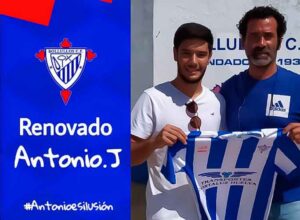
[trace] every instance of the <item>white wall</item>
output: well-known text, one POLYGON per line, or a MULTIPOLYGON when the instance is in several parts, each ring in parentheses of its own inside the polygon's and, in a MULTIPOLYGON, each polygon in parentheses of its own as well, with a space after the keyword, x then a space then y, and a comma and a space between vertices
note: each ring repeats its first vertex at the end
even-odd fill
POLYGON ((152 36, 153 30, 153 1, 145 0, 131 0, 131 106, 133 106, 137 99, 144 90, 149 87, 153 86, 153 40, 152 36))
POLYGON ((282 47, 278 55, 278 63, 293 71, 300 73, 300 57, 299 53, 300 47, 300 0, 287 0, 283 1, 277 0, 218 0, 154 0, 153 22, 154 62, 154 83, 155 85, 165 81, 171 81, 176 75, 176 66, 173 57, 173 37, 176 30, 181 24, 188 22, 195 22, 200 23, 208 27, 212 30, 215 40, 212 60, 215 64, 208 67, 203 83, 211 89, 216 85, 224 81, 233 74, 237 74, 248 66, 239 63, 247 64, 245 55, 243 50, 239 48, 239 34, 236 25, 244 14, 247 11, 255 6, 267 5, 271 5, 276 8, 285 15, 288 25, 288 29, 283 41, 282 47), (229 43, 229 48, 227 45, 227 40, 229 43), (238 44, 235 47, 234 43, 238 44), (285 63, 290 65, 283 65, 285 63))

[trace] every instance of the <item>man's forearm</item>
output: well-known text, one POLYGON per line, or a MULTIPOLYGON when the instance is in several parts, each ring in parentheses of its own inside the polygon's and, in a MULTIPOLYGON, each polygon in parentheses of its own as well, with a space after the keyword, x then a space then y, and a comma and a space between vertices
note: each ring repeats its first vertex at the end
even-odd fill
POLYGON ((141 164, 146 161, 156 148, 155 147, 155 143, 153 138, 145 139, 146 140, 141 139, 137 141, 138 140, 133 140, 133 138, 131 138, 131 166, 137 165, 141 164))

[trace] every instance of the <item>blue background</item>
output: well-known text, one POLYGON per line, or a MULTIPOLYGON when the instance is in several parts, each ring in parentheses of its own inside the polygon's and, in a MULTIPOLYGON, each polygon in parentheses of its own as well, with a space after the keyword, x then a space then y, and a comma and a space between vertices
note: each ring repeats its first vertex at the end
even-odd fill
POLYGON ((46 220, 50 219, 61 220, 126 219, 130 219, 130 95, 130 0, 113 1, 112 5, 95 0, 56 0, 49 27, 3 16, 0 16, 0 94, 1 107, 0 118, 1 127, 0 164, 1 185, 0 190, 0 220, 46 220), (71 89, 72 93, 69 103, 65 106, 59 94, 61 89, 54 81, 48 72, 45 62, 41 62, 35 58, 35 53, 46 47, 58 47, 63 38, 68 38, 71 42, 73 47, 85 47, 98 54, 92 62, 87 62, 80 78, 71 89), (84 149, 88 149, 90 155, 99 154, 104 156, 103 160, 109 163, 112 157, 105 157, 107 148, 122 148, 120 155, 121 165, 114 169, 100 167, 96 169, 82 168, 50 168, 46 160, 46 167, 42 168, 27 167, 23 161, 15 170, 14 163, 16 151, 19 145, 23 145, 30 156, 42 156, 51 147, 53 152, 61 155, 68 154, 72 156, 85 156, 84 149), (110 123, 114 129, 110 136, 84 137, 67 135, 62 137, 54 136, 19 136, 19 119, 23 117, 30 118, 32 122, 50 122, 55 124, 61 122, 69 123, 84 122, 88 124, 94 122, 96 117, 100 117, 101 123, 110 123), (102 202, 113 205, 115 211, 103 212, 95 212, 79 211, 75 212, 25 211, 22 205, 35 199, 40 204, 47 202, 53 203, 102 202))

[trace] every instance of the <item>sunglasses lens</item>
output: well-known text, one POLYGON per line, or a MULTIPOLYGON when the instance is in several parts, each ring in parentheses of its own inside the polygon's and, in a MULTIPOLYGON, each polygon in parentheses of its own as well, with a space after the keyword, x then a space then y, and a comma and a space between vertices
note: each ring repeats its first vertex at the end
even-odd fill
POLYGON ((187 109, 188 111, 192 113, 196 113, 198 109, 198 106, 196 102, 193 101, 191 102, 187 104, 186 103, 187 109))
POLYGON ((201 119, 197 116, 193 116, 190 121, 190 125, 194 128, 196 129, 200 129, 201 125, 201 119))
POLYGON ((201 124, 201 120, 198 116, 197 112, 198 110, 198 106, 196 102, 194 101, 192 101, 187 104, 186 105, 186 110, 189 117, 191 117, 190 121, 189 126, 195 129, 199 129, 200 131, 201 124), (192 118, 190 113, 195 114, 192 118))

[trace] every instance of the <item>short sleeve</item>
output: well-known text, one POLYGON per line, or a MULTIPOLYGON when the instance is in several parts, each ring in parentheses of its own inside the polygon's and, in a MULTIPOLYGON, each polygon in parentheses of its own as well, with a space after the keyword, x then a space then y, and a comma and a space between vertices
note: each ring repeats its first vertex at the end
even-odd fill
POLYGON ((153 106, 152 103, 150 96, 146 93, 144 92, 139 98, 132 110, 131 115, 131 135, 133 135, 143 139, 147 139, 148 138, 152 135, 154 126, 153 106))

